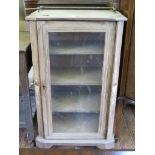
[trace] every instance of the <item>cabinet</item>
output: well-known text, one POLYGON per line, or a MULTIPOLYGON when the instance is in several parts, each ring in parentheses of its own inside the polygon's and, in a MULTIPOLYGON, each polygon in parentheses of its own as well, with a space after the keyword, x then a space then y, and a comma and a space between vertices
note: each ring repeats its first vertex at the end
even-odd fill
POLYGON ((126 18, 119 13, 111 10, 39 10, 26 17, 30 25, 30 33, 34 71, 34 76, 36 96, 38 127, 38 131, 39 135, 36 139, 36 143, 38 147, 42 147, 49 148, 54 145, 95 146, 102 148, 112 148, 114 144, 114 139, 113 128, 118 81, 121 46, 123 29, 123 25, 126 18))

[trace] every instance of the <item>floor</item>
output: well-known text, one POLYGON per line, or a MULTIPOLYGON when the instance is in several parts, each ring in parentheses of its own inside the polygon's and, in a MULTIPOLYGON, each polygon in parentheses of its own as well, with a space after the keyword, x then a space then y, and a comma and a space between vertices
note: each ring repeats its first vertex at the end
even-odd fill
POLYGON ((77 150, 73 150, 65 149, 67 150, 57 149, 48 150, 40 149, 20 149, 19 154, 20 155, 135 155, 135 151, 116 151, 112 150, 114 151, 97 150, 87 149, 77 150))
MULTIPOLYGON (((117 150, 134 150, 135 148, 135 109, 133 105, 127 105, 125 109, 124 115, 123 122, 121 130, 121 134, 120 138, 116 144, 114 149, 117 150)), ((20 129, 19 140, 19 147, 22 148, 35 148, 35 144, 28 144, 26 138, 26 133, 24 129, 20 129)), ((82 149, 86 147, 84 147, 72 147, 74 149, 82 149)), ((91 149, 96 149, 96 147, 87 147, 91 149)), ((53 147, 56 148, 64 149, 64 147, 53 147)), ((65 148, 65 149, 70 148, 72 148, 70 147, 65 148)), ((35 130, 36 132, 36 127, 35 130)), ((35 121, 36 123, 36 120, 35 121)))

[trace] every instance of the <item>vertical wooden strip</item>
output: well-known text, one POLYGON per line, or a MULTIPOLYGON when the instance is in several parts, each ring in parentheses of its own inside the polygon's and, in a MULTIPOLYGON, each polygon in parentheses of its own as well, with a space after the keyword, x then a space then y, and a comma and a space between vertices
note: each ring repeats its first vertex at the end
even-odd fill
POLYGON ((121 54, 122 37, 123 33, 123 29, 124 23, 123 21, 119 21, 117 24, 116 33, 115 52, 114 64, 113 68, 112 83, 111 93, 110 104, 109 111, 108 122, 107 139, 111 139, 113 136, 113 126, 114 122, 115 110, 117 94, 118 81, 119 75, 120 58, 121 54))
POLYGON ((38 33, 39 39, 38 37, 39 57, 40 71, 41 87, 42 105, 43 114, 44 132, 44 136, 47 137, 52 134, 52 119, 51 102, 51 88, 50 71, 50 60, 48 48, 49 44, 48 37, 48 31, 46 27, 46 25, 44 21, 38 21, 37 26, 38 33))
POLYGON ((44 133, 45 139, 48 135, 48 127, 47 129, 48 124, 47 109, 47 92, 46 77, 47 71, 46 73, 47 63, 45 56, 46 58, 46 51, 44 49, 44 42, 43 29, 44 21, 38 21, 37 24, 38 40, 38 48, 39 56, 40 78, 40 83, 41 81, 40 85, 41 93, 42 105, 43 119, 44 129, 44 133))
POLYGON ((44 42, 44 51, 43 49, 45 62, 46 65, 44 69, 46 74, 44 74, 46 77, 45 86, 46 84, 46 106, 47 110, 46 108, 47 114, 46 113, 48 121, 47 127, 48 129, 48 135, 52 135, 53 131, 52 115, 52 105, 51 90, 51 74, 50 61, 49 46, 49 39, 48 34, 49 32, 46 26, 44 26, 43 34, 44 42))
POLYGON ((42 111, 41 95, 40 84, 40 75, 39 62, 38 45, 37 28, 37 26, 36 21, 30 21, 30 36, 32 52, 32 58, 34 71, 34 75, 35 91, 36 100, 37 114, 38 130, 39 136, 43 137, 44 136, 43 132, 43 128, 42 111))
POLYGON ((107 132, 106 128, 107 124, 108 108, 110 100, 111 82, 112 78, 113 64, 114 52, 115 34, 115 30, 116 24, 114 23, 108 23, 107 26, 105 42, 105 50, 103 64, 102 79, 102 83, 101 100, 101 104, 100 108, 101 112, 100 111, 99 128, 99 133, 101 133, 102 134, 104 138, 106 138, 106 134, 107 132))

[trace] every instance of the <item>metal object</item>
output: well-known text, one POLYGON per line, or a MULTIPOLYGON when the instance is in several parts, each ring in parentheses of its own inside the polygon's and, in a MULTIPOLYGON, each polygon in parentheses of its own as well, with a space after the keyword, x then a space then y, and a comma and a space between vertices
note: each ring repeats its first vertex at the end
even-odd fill
POLYGON ((48 4, 57 5, 105 5, 109 4, 110 1, 113 1, 111 0, 38 0, 38 4, 43 5, 50 5, 48 4))
POLYGON ((31 10, 37 10, 39 11, 43 9, 72 9, 81 10, 79 9, 91 10, 95 9, 96 10, 111 10, 116 11, 116 9, 114 5, 114 0, 112 0, 110 4, 111 5, 108 5, 108 1, 104 4, 97 4, 97 3, 93 5, 94 4, 89 5, 91 4, 87 4, 87 5, 83 3, 84 4, 76 4, 78 3, 72 4, 68 4, 66 0, 66 4, 65 5, 55 4, 55 3, 51 1, 50 3, 50 0, 48 5, 46 4, 47 2, 45 4, 41 3, 38 2, 38 7, 34 8, 27 8, 25 9, 26 11, 31 10))
POLYGON ((135 105, 135 101, 134 100, 129 98, 125 96, 121 97, 118 97, 117 100, 124 100, 126 102, 124 103, 135 105))
POLYGON ((78 6, 80 7, 76 6, 77 7, 73 6, 49 6, 51 7, 47 6, 49 7, 45 6, 39 6, 41 7, 33 8, 27 8, 24 10, 28 11, 26 10, 39 10, 39 11, 44 9, 48 9, 46 10, 51 9, 74 9, 79 10, 77 9, 82 10, 80 9, 91 10, 95 9, 98 10, 115 10, 113 11, 117 10, 113 7, 107 7, 97 6, 93 7, 89 6, 88 7, 84 6, 78 6))

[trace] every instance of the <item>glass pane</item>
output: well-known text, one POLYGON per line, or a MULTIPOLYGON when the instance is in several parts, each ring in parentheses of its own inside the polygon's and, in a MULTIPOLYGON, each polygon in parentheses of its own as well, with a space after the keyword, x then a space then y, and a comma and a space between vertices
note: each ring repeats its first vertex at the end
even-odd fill
POLYGON ((99 119, 101 96, 102 73, 103 63, 104 50, 105 38, 105 33, 99 33, 77 32, 49 32, 49 47, 50 59, 51 81, 52 113, 53 128, 53 132, 58 133, 91 133, 98 132, 99 119))

